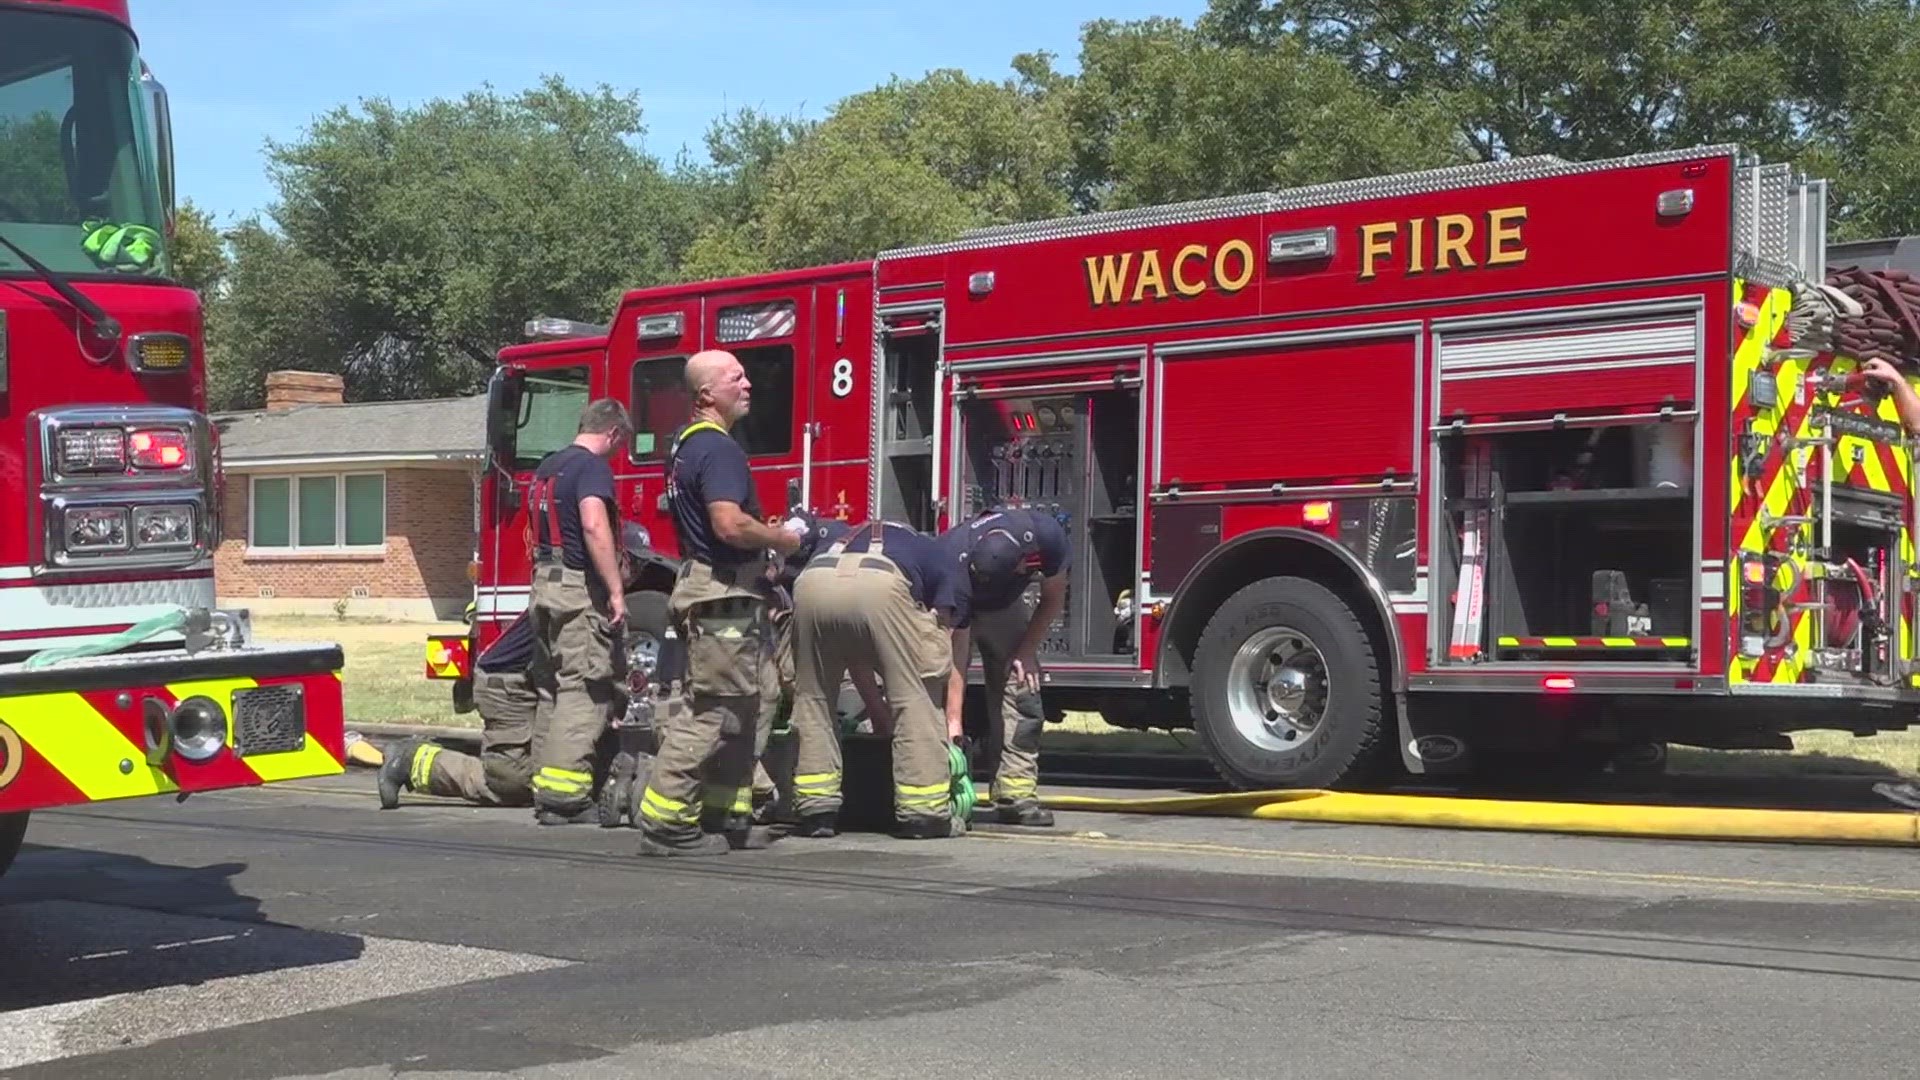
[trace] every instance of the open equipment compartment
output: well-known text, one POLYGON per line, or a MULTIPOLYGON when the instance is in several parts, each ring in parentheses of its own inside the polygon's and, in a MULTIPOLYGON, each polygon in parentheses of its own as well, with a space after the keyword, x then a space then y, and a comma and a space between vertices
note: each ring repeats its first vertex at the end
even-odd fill
POLYGON ((878 390, 876 438, 880 459, 877 465, 878 507, 880 518, 904 523, 919 531, 933 531, 937 517, 934 496, 935 384, 940 345, 937 324, 926 322, 886 326, 882 340, 882 375, 878 390))
POLYGON ((1451 573, 1443 588, 1442 657, 1450 663, 1486 662, 1684 664, 1695 658, 1696 511, 1692 461, 1695 433, 1691 419, 1443 436, 1439 445, 1446 485, 1442 508, 1444 565, 1451 573), (1476 569, 1480 571, 1478 619, 1459 611, 1461 597, 1474 601, 1476 569))
MULTIPOLYGON (((1073 391, 1037 389, 1029 393, 988 392, 959 401, 961 520, 1002 504, 1052 513, 1065 525, 1073 554, 1065 608, 1042 642, 1040 652, 1055 659, 1109 661, 1132 657, 1136 651, 1128 605, 1138 576, 1140 531, 1138 500, 1141 390, 1136 385, 1073 391)), ((1029 603, 1037 599, 1037 584, 1030 589, 1029 603)))

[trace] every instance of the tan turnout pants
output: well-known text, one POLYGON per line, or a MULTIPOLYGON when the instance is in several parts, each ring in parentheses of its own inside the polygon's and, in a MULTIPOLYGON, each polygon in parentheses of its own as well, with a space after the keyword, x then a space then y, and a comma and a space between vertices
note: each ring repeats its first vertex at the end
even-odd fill
POLYGON ((474 673, 474 702, 483 722, 479 756, 444 749, 430 743, 422 746, 414 760, 410 786, 415 790, 442 797, 459 797, 479 805, 524 807, 532 804, 531 778, 533 773, 531 746, 537 713, 537 695, 527 675, 519 673, 474 673))
POLYGON ((643 830, 663 839, 683 839, 702 830, 716 832, 745 828, 750 814, 755 765, 765 738, 759 734, 763 697, 778 692, 771 652, 770 603, 752 566, 721 569, 688 560, 671 595, 668 607, 686 646, 686 708, 669 718, 640 807, 643 830))
POLYGON ((624 706, 625 650, 617 647, 607 613, 593 602, 584 571, 569 569, 558 563, 542 563, 534 569, 531 597, 535 634, 533 669, 538 701, 530 748, 534 767, 530 782, 535 806, 569 815, 589 809, 593 796, 593 768, 596 746, 618 709, 624 706))
POLYGON ((1037 800, 1040 741, 1045 720, 1040 692, 1023 689, 1010 678, 1013 656, 1031 619, 1032 607, 1022 599, 995 611, 976 611, 972 616, 971 637, 982 661, 988 738, 999 732, 1001 754, 991 790, 993 802, 1017 804, 1037 800))
POLYGON ((893 715, 892 758, 896 822, 904 826, 924 818, 951 818, 949 742, 943 712, 934 704, 944 696, 951 659, 950 639, 929 611, 913 599, 906 576, 885 556, 866 551, 818 557, 799 577, 795 589, 795 694, 793 725, 798 744, 795 780, 796 810, 801 816, 837 812, 841 804, 842 758, 833 704, 851 660, 863 659, 873 664, 893 715))

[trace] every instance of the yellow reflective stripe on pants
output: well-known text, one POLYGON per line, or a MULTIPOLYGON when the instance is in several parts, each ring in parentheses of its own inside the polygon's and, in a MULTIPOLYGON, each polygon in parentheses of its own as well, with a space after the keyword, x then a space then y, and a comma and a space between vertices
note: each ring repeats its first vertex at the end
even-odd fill
POLYGON ((649 819, 667 825, 686 826, 699 824, 698 814, 690 811, 687 803, 660 795, 650 787, 642 794, 641 813, 649 819))
POLYGON ((930 785, 895 785, 896 807, 902 811, 918 811, 938 814, 945 813, 950 803, 950 783, 944 782, 930 785))
POLYGON ((992 787, 992 797, 997 801, 1035 799, 1037 792, 1037 781, 1022 779, 1004 779, 995 781, 992 787))
POLYGON ((432 764, 443 748, 436 744, 428 743, 417 748, 409 768, 409 785, 412 790, 423 792, 429 790, 432 764))
POLYGON ((835 795, 840 791, 842 774, 838 772, 813 774, 799 774, 794 777, 794 787, 797 794, 804 795, 835 795))
POLYGON ((585 796, 591 792, 592 774, 549 766, 541 768, 532 779, 531 786, 536 790, 571 796, 585 796))
POLYGON ((705 807, 717 810, 724 809, 731 813, 742 814, 751 813, 751 788, 738 788, 716 785, 705 785, 702 791, 702 801, 705 807))

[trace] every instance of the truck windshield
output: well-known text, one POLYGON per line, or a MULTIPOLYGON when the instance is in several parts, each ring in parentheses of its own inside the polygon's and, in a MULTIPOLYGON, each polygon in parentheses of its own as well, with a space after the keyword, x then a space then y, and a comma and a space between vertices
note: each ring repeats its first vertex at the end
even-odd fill
MULTIPOLYGON (((171 275, 164 240, 163 200, 155 121, 140 82, 141 68, 131 32, 111 20, 87 15, 32 11, 0 5, 0 232, 57 272, 78 275, 171 275)), ((31 273, 19 256, 0 248, 0 276, 31 273)))

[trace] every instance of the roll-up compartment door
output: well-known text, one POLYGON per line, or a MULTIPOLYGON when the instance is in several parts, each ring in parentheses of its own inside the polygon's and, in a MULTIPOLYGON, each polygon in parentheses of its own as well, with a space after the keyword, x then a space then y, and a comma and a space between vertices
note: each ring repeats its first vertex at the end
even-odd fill
POLYGON ((1701 335, 1696 314, 1688 313, 1538 325, 1515 329, 1450 331, 1438 334, 1439 414, 1442 422, 1456 417, 1519 416, 1568 412, 1609 412, 1694 404, 1701 335))

